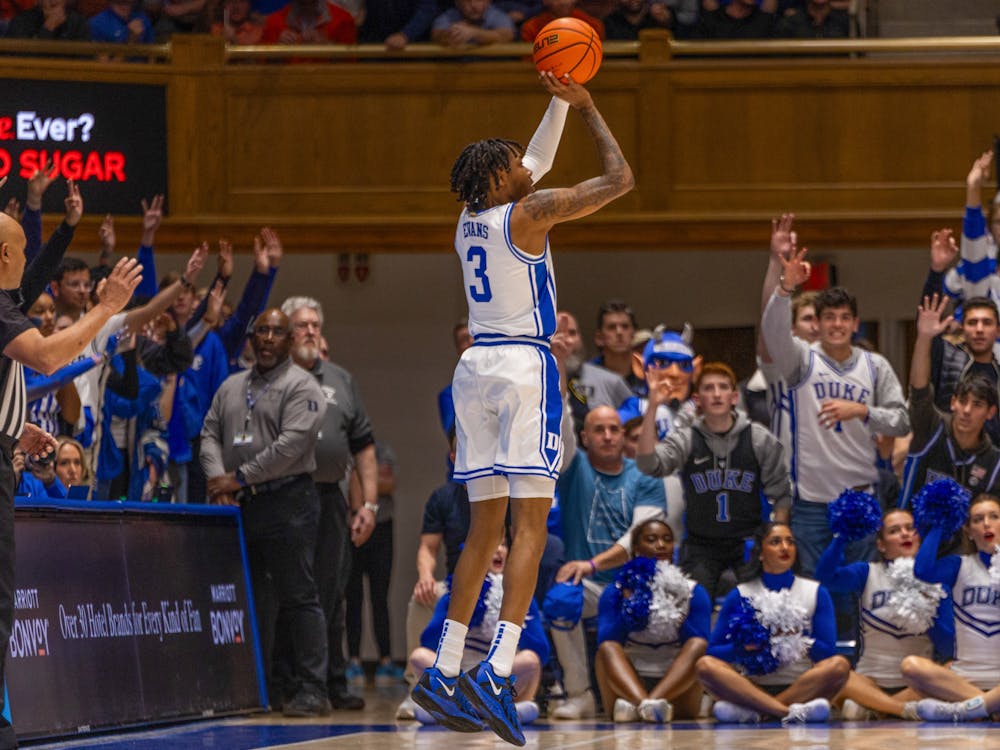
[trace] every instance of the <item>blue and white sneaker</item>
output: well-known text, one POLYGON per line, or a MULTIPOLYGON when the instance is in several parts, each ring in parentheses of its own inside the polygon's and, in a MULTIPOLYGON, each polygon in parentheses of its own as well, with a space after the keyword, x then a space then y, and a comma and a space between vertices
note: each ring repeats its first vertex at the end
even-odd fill
POLYGON ((455 731, 464 732, 478 732, 482 730, 483 724, 473 707, 459 688, 459 681, 462 676, 447 678, 435 667, 430 667, 424 671, 411 694, 413 701, 428 712, 439 724, 455 731))
POLYGON ((522 746, 526 743, 518 713, 514 701, 516 694, 513 686, 515 681, 513 676, 502 678, 496 675, 491 665, 485 661, 479 664, 459 679, 459 688, 469 700, 482 720, 501 738, 511 744, 522 746))

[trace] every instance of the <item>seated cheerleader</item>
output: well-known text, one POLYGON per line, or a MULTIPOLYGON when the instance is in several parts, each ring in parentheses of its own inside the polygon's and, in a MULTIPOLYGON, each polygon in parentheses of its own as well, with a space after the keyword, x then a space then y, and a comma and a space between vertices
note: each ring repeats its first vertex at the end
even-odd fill
POLYGON ((914 570, 916 576, 928 582, 939 583, 951 589, 954 611, 956 659, 944 667, 920 656, 908 656, 901 665, 906 683, 919 694, 928 697, 918 702, 917 713, 925 721, 967 721, 985 718, 1000 708, 1000 689, 996 688, 1000 674, 1000 638, 993 640, 1000 632, 1000 547, 997 543, 1000 535, 1000 500, 991 495, 981 494, 972 500, 963 529, 968 553, 935 559, 938 546, 947 530, 944 524, 935 524, 925 537, 916 556, 914 570))
POLYGON ((631 534, 633 559, 624 565, 600 598, 598 618, 598 647, 595 667, 605 712, 617 722, 635 722, 663 723, 674 718, 697 718, 703 692, 695 676, 695 662, 705 653, 710 626, 711 604, 707 591, 673 565, 674 534, 663 518, 652 518, 638 525, 631 534))
POLYGON ((910 511, 895 509, 884 514, 876 536, 876 544, 883 562, 860 562, 845 564, 844 555, 849 540, 843 535, 836 535, 817 563, 816 578, 832 593, 860 593, 860 631, 863 651, 845 686, 834 699, 834 704, 842 706, 842 716, 846 719, 866 718, 868 709, 885 715, 918 721, 916 701, 921 697, 906 685, 900 665, 904 658, 915 655, 929 660, 934 652, 950 655, 953 649, 954 633, 951 599, 940 585, 927 583, 916 578, 913 573, 914 557, 921 540, 910 511))
MULTIPOLYGON (((541 678, 541 666, 549 659, 549 644, 542 625, 541 615, 533 599, 520 636, 512 670, 512 683, 517 682, 515 706, 521 725, 530 723, 539 717, 539 709, 534 700, 541 678)), ((507 544, 501 543, 497 548, 469 625, 462 661, 462 670, 467 671, 488 657, 493 641, 503 596, 503 572, 508 552, 507 544)), ((416 648, 410 656, 409 663, 417 680, 426 669, 434 664, 436 651, 447 615, 450 598, 450 591, 438 600, 431 621, 421 635, 421 647, 416 648)), ((434 719, 418 705, 414 717, 423 724, 434 723, 434 719)), ((475 713, 470 703, 468 711, 475 713)))
POLYGON ((782 723, 827 721, 830 710, 829 700, 841 690, 851 670, 848 661, 835 653, 836 627, 831 596, 815 581, 795 576, 796 546, 790 527, 773 521, 758 531, 744 579, 724 600, 706 655, 697 661, 696 673, 704 688, 718 699, 712 710, 716 720, 726 723, 756 723, 768 716, 782 719, 782 723))

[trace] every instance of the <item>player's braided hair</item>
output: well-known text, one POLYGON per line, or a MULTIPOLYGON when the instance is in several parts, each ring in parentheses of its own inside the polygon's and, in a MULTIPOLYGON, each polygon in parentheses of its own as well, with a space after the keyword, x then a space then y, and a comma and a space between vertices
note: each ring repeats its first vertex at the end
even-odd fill
POLYGON ((505 139, 493 138, 471 144, 464 149, 456 161, 451 172, 451 190, 458 194, 458 199, 466 204, 473 211, 485 210, 490 186, 497 183, 501 172, 510 170, 510 159, 512 155, 519 154, 523 151, 522 146, 517 142, 505 139))

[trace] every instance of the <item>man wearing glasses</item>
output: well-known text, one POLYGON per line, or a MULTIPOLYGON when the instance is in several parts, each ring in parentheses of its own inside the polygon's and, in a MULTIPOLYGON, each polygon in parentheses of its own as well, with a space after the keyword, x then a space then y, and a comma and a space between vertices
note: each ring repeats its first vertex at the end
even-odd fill
POLYGON ((202 428, 201 458, 211 502, 241 507, 266 677, 270 685, 277 617, 281 614, 291 646, 293 684, 285 695, 271 694, 272 705, 281 702, 287 716, 321 716, 331 711, 326 689, 327 645, 324 615, 319 600, 313 571, 314 553, 321 503, 311 475, 316 469, 315 448, 327 405, 316 378, 295 365, 290 356, 292 341, 287 315, 272 307, 259 315, 252 329, 251 344, 257 362, 252 369, 229 376, 215 394, 202 428))
POLYGON ((64 257, 59 264, 50 285, 51 293, 56 305, 57 317, 64 315, 76 320, 83 316, 86 311, 91 299, 91 292, 94 287, 89 266, 80 259, 72 257, 64 257))

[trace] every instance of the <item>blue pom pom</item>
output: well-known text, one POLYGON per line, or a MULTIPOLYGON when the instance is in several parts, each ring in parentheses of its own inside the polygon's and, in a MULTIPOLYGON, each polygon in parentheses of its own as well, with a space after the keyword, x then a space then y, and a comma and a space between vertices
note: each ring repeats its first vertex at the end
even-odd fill
POLYGON ((881 508, 877 499, 871 494, 855 490, 846 490, 828 506, 828 517, 831 530, 849 541, 854 541, 862 539, 877 531, 881 524, 881 508))
POLYGON ((648 622, 650 605, 652 601, 651 582, 656 572, 656 559, 647 557, 636 557, 621 567, 613 584, 612 605, 614 610, 618 611, 629 632, 641 631, 646 629, 648 622))
POLYGON ((728 620, 725 639, 737 646, 737 657, 746 674, 755 675, 767 674, 774 671, 779 665, 770 648, 770 631, 757 621, 757 613, 749 599, 741 597, 739 604, 728 620))
POLYGON ((959 530, 966 521, 971 497, 970 492, 951 478, 944 478, 926 484, 912 500, 913 514, 917 527, 924 533, 933 528, 941 528, 944 538, 949 537, 959 530))

